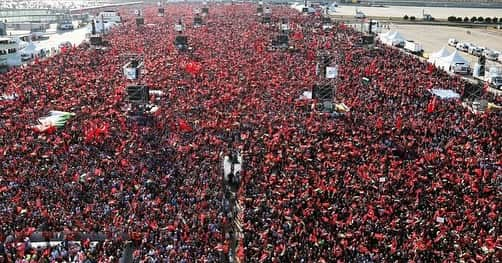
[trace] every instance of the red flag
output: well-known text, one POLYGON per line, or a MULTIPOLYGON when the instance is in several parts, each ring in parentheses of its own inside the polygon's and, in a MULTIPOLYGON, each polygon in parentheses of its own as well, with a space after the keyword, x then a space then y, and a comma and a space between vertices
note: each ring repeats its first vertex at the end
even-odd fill
POLYGON ((183 119, 179 119, 178 121, 179 129, 180 131, 185 132, 191 132, 193 130, 191 126, 183 119))
POLYGON ((24 242, 20 244, 16 247, 17 255, 21 258, 23 258, 25 255, 26 246, 24 242))
POLYGON ((391 242, 391 245, 390 254, 394 254, 396 251, 397 245, 397 241, 395 237, 391 242))
POLYGON ((83 241, 82 242, 82 246, 85 248, 89 248, 90 244, 90 240, 91 239, 87 238, 83 241))
POLYGON ((30 237, 36 230, 37 229, 33 227, 29 227, 25 229, 25 236, 30 237))
POLYGON ((435 67, 434 65, 429 63, 427 66, 427 71, 430 75, 431 74, 434 72, 435 67))
POLYGON ((152 220, 149 224, 149 226, 152 230, 156 231, 158 229, 158 225, 156 220, 152 220))
POLYGON ((300 31, 298 31, 294 33, 293 36, 293 40, 294 40, 298 41, 303 39, 304 37, 303 33, 300 31))
POLYGON ((186 65, 185 69, 187 72, 193 75, 194 75, 198 74, 201 70, 202 68, 200 64, 195 62, 190 62, 186 65))
POLYGON ((46 248, 43 253, 42 257, 49 257, 50 255, 50 251, 51 249, 50 248, 46 248))
POLYGON ((242 260, 241 261, 242 263, 245 256, 244 249, 244 247, 243 246, 239 246, 239 249, 238 247, 237 254, 236 252, 238 258, 242 260))
POLYGON ((399 130, 401 130, 402 126, 402 119, 400 115, 398 115, 396 119, 396 128, 399 130))
POLYGON ((376 126, 377 129, 382 129, 383 127, 383 121, 381 117, 378 117, 377 121, 375 126, 376 126))
POLYGON ((488 82, 485 82, 483 88, 483 94, 484 94, 488 93, 489 89, 490 86, 488 82))
POLYGON ((435 95, 432 100, 428 103, 427 109, 427 113, 431 113, 434 112, 436 106, 437 100, 435 95))

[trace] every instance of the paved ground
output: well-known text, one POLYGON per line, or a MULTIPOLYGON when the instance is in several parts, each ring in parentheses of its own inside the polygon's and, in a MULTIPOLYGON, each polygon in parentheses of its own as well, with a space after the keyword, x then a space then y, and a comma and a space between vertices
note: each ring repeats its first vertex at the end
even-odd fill
MULTIPOLYGON (((435 26, 411 25, 405 25, 391 24, 390 27, 393 30, 397 30, 406 38, 421 43, 426 54, 430 54, 439 50, 444 46, 448 47, 450 52, 455 49, 446 45, 449 38, 455 38, 461 41, 469 42, 479 46, 483 46, 495 50, 502 51, 502 33, 493 32, 482 29, 470 29, 457 27, 435 26)), ((474 65, 478 58, 462 52, 461 54, 474 65)))
POLYGON ((339 6, 336 10, 336 15, 355 15, 356 8, 360 10, 368 16, 403 17, 405 14, 409 16, 414 16, 418 18, 422 18, 422 10, 436 18, 441 18, 445 19, 449 16, 459 16, 463 17, 467 16, 470 17, 474 16, 493 17, 502 17, 502 9, 486 8, 455 8, 433 7, 422 7, 400 6, 374 7, 339 6))
POLYGON ((77 45, 81 43, 85 40, 85 34, 89 31, 86 27, 80 28, 76 28, 77 24, 74 22, 75 30, 67 31, 56 32, 55 25, 51 25, 51 28, 47 31, 49 38, 48 40, 40 41, 36 42, 36 45, 42 48, 49 49, 53 47, 57 48, 59 44, 63 42, 68 41, 73 44, 77 45))

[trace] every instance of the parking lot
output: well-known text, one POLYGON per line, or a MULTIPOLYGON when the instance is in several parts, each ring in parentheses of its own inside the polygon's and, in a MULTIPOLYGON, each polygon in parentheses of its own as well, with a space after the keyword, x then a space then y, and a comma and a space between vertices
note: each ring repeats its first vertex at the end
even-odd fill
MULTIPOLYGON (((451 53, 456 48, 447 46, 449 38, 454 38, 460 41, 468 42, 475 45, 499 51, 502 51, 502 33, 494 32, 483 29, 472 29, 456 27, 436 26, 408 25, 390 24, 390 30, 398 30, 405 38, 422 44, 424 50, 424 54, 429 54, 438 51, 445 45, 451 53)), ((478 59, 478 57, 470 55, 464 52, 461 52, 462 56, 468 60, 471 64, 471 67, 478 59)), ((487 59, 487 64, 490 65, 495 64, 487 59)), ((502 66, 499 62, 497 65, 502 66)))

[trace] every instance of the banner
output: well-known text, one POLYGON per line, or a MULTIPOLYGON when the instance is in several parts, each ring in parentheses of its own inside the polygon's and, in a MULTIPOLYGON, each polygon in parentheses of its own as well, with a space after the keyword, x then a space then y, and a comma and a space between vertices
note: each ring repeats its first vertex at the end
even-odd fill
POLYGON ((338 67, 336 66, 329 66, 327 67, 326 68, 326 78, 328 79, 332 79, 337 78, 338 74, 338 67))
POLYGON ((132 80, 138 79, 137 78, 137 69, 133 67, 123 67, 124 75, 127 79, 132 80))

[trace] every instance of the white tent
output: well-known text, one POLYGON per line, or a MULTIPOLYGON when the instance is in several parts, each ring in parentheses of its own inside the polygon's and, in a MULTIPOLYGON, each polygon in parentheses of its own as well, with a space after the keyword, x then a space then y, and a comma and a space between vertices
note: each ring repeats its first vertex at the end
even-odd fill
POLYGON ((16 37, 14 38, 16 42, 19 46, 20 50, 21 49, 25 48, 28 44, 28 42, 22 40, 18 37, 16 37))
POLYGON ((456 49, 453 53, 448 56, 439 58, 436 60, 435 65, 438 67, 448 71, 454 71, 454 68, 459 67, 469 67, 469 62, 459 54, 457 50, 456 49))
POLYGON ((450 54, 446 48, 447 47, 442 47, 442 49, 436 52, 431 54, 429 57, 428 62, 435 64, 438 59, 449 56, 450 54))
MULTIPOLYGON (((111 29, 117 25, 115 22, 109 21, 103 21, 99 19, 95 20, 95 27, 96 33, 102 33, 110 31, 111 29)), ((92 33, 92 25, 89 25, 88 28, 88 32, 91 33, 92 33)))
POLYGON ((39 50, 39 48, 32 42, 30 42, 25 48, 20 51, 20 53, 25 55, 29 55, 29 56, 38 54, 39 50))
POLYGON ((395 31, 387 36, 386 38, 382 40, 382 42, 388 45, 396 46, 399 45, 404 45, 404 43, 406 39, 397 31, 395 31))
POLYGON ((303 8, 307 8, 309 14, 310 13, 315 13, 315 9, 314 8, 309 6, 305 6, 304 3, 295 3, 291 5, 291 9, 292 8, 300 12, 303 12, 303 8))
POLYGON ((430 92, 435 95, 442 99, 455 99, 460 98, 460 94, 459 94, 452 90, 448 89, 431 89, 430 92))
POLYGON ((381 41, 385 43, 386 40, 392 33, 393 35, 394 31, 389 31, 384 33, 383 33, 379 35, 380 42, 381 41))

